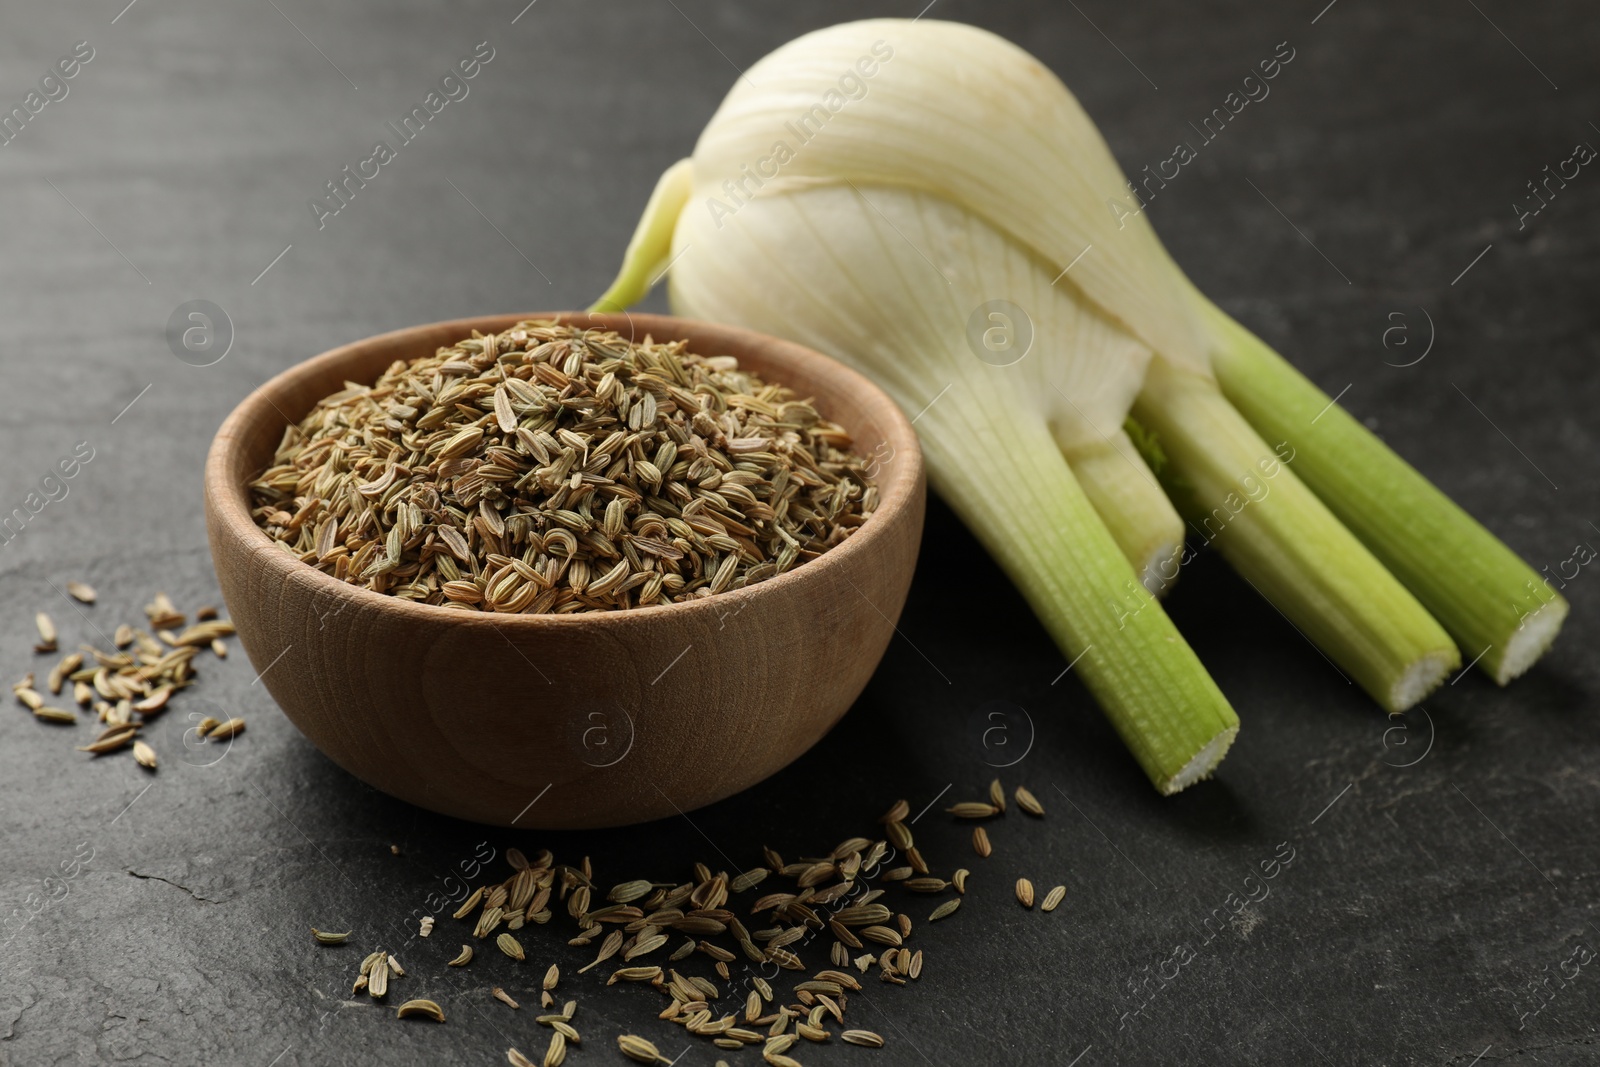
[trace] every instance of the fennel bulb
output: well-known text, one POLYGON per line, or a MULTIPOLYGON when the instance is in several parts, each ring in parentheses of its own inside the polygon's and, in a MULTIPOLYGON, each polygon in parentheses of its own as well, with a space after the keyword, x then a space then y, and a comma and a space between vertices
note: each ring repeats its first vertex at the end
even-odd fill
POLYGON ((1234 714, 1153 597, 1174 578, 1186 520, 1344 673, 1393 713, 1414 705, 1461 663, 1450 633, 1500 648, 1489 663, 1498 680, 1531 662, 1553 638, 1566 606, 1551 590, 1519 617, 1502 603, 1534 573, 1342 412, 1307 431, 1305 406, 1330 402, 1278 357, 1202 297, 1163 249, 1144 213, 1128 214, 1125 180, 1096 128, 1061 81, 1020 48, 977 28, 929 20, 868 20, 818 30, 777 49, 735 84, 687 159, 663 175, 628 250, 620 276, 596 308, 632 304, 668 266, 674 311, 783 335, 833 355, 874 377, 918 421, 932 483, 1008 571, 1160 790, 1172 793, 1211 771, 1238 730, 1234 714), (1475 562, 1468 588, 1451 583, 1441 554, 1446 543, 1475 562), (1387 518, 1362 477, 1407 493, 1387 518), (1159 479, 1123 427, 1131 413, 1144 448, 1161 452, 1159 479), (1361 453, 1354 473, 1340 453, 1361 453))

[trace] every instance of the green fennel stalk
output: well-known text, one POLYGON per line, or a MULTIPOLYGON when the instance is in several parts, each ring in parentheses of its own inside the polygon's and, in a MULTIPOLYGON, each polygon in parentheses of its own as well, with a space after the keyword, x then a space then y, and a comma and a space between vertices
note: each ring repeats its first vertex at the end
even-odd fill
POLYGON ((1255 427, 1270 437, 1288 442, 1295 452, 1294 469, 1351 531, 1396 575, 1459 642, 1464 653, 1502 686, 1528 669, 1552 644, 1568 611, 1568 604, 1539 574, 1262 341, 1207 300, 1195 294, 1214 340, 1213 366, 1224 393, 1255 427))

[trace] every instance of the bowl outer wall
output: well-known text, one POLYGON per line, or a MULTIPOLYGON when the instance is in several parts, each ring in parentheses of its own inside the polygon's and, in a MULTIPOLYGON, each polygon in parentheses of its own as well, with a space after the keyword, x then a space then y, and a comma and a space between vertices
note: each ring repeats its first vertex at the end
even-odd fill
POLYGON ((921 453, 909 422, 888 397, 855 371, 804 347, 733 327, 661 316, 538 313, 465 319, 410 328, 348 344, 291 368, 252 392, 224 422, 208 455, 205 493, 208 533, 222 591, 245 648, 268 690, 299 729, 332 760, 374 787, 419 806, 472 821, 525 827, 576 828, 630 824, 690 810, 744 790, 790 763, 823 736, 859 696, 891 639, 914 569, 924 512, 925 482, 921 453), (783 576, 705 600, 626 611, 552 616, 489 615, 414 604, 342 583, 285 554, 250 519, 247 483, 268 465, 284 430, 346 381, 373 382, 393 361, 426 355, 477 330, 500 331, 523 319, 552 317, 657 340, 686 338, 695 352, 738 356, 742 367, 794 388, 851 433, 861 454, 878 457, 879 509, 845 543, 783 576))

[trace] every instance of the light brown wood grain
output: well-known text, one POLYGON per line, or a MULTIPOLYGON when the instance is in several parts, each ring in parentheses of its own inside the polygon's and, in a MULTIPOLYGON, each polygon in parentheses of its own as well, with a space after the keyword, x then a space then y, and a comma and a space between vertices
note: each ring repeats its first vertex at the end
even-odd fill
POLYGON ((423 356, 478 329, 495 332, 541 313, 460 320, 411 328, 345 345, 292 368, 255 390, 225 421, 212 444, 205 475, 207 526, 218 578, 241 640, 267 689, 302 732, 336 763, 380 790, 436 812, 492 824, 556 829, 621 825, 676 814, 728 797, 785 767, 826 733, 858 697, 890 641, 912 577, 924 514, 924 470, 915 432, 892 401, 861 375, 807 348, 736 328, 651 315, 561 315, 567 321, 616 329, 626 337, 685 338, 699 354, 734 354, 745 368, 796 390, 851 433, 861 454, 878 457, 879 509, 844 544, 776 579, 691 603, 559 616, 492 615, 414 604, 341 583, 277 549, 251 519, 246 484, 268 466, 288 420, 297 420, 346 381, 371 382, 393 361, 423 356))

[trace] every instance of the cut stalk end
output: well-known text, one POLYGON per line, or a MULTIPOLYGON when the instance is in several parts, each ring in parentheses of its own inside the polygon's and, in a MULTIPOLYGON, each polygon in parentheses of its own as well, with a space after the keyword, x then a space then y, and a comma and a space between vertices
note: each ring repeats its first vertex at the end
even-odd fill
POLYGON ((1553 644, 1569 611, 1569 605, 1564 599, 1557 597, 1528 615, 1517 629, 1512 632, 1491 675, 1498 685, 1504 686, 1528 670, 1553 644))
POLYGON ((1238 734, 1238 726, 1234 725, 1223 730, 1210 740, 1176 775, 1164 782, 1157 782, 1158 790, 1165 796, 1173 795, 1200 781, 1210 777, 1214 770, 1222 761, 1238 734))
POLYGON ((1157 598, 1164 598, 1175 585, 1181 568, 1184 540, 1181 535, 1155 546, 1145 557, 1141 567, 1138 560, 1133 561, 1139 571, 1142 585, 1157 598))
POLYGON ((1391 715, 1400 714, 1415 706, 1441 685, 1460 664, 1459 652, 1452 648, 1449 652, 1437 651, 1426 653, 1403 670, 1393 684, 1382 704, 1391 715))

